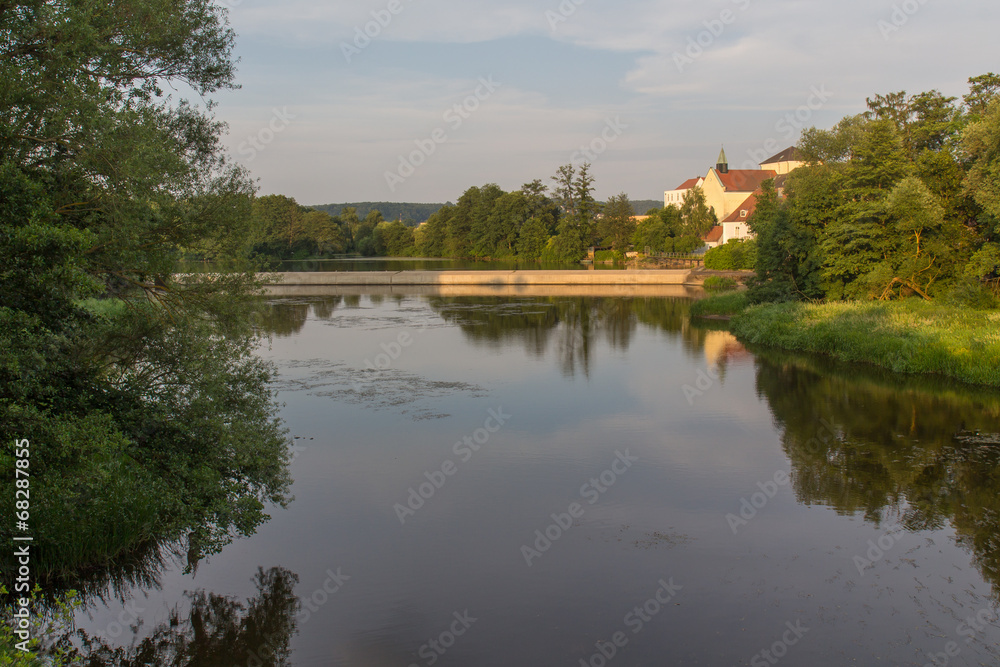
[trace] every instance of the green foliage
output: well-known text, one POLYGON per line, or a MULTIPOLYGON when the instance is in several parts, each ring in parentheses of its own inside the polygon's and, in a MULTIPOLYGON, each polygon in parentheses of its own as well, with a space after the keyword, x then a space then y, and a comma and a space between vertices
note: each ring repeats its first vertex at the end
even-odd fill
POLYGON ((1000 313, 974 311, 913 299, 894 302, 869 302, 814 304, 795 303, 769 304, 750 307, 732 320, 732 331, 745 343, 830 355, 839 360, 871 363, 897 372, 940 374, 974 384, 1000 386, 1000 342, 995 333, 1000 322, 1000 313))
POLYGON ((735 279, 727 277, 717 276, 712 275, 706 278, 703 284, 704 289, 711 291, 729 291, 737 289, 738 284, 735 279))
POLYGON ((0 667, 66 667, 79 664, 67 639, 74 626, 74 614, 81 604, 76 592, 70 590, 43 604, 41 589, 37 584, 29 594, 9 592, 4 585, 0 583, 0 598, 3 602, 0 612, 0 667), (29 617, 26 621, 30 638, 26 642, 28 651, 21 650, 23 640, 15 634, 15 601, 18 597, 29 600, 29 617), (46 610, 42 613, 35 611, 44 606, 46 610))
POLYGON ((332 217, 336 217, 346 208, 354 209, 357 216, 363 218, 376 209, 386 220, 397 220, 409 227, 414 227, 429 220, 431 216, 448 204, 436 204, 389 202, 356 202, 354 203, 317 205, 309 207, 326 213, 332 217))
POLYGON ((699 237, 704 237, 718 221, 714 212, 708 209, 704 193, 700 187, 695 187, 685 192, 680 209, 681 224, 680 229, 680 235, 699 237))
POLYGON ((757 252, 757 244, 755 240, 743 240, 732 239, 726 244, 713 248, 706 252, 704 262, 705 268, 713 270, 751 270, 755 268, 757 252))
MULTIPOLYGON (((32 563, 41 577, 67 576, 97 569, 154 541, 185 541, 193 558, 217 550, 235 535, 249 535, 265 517, 264 507, 288 500, 287 443, 268 384, 273 371, 250 353, 260 342, 251 320, 252 299, 261 286, 244 251, 256 233, 251 212, 254 184, 245 170, 226 161, 221 126, 206 111, 160 96, 165 83, 184 82, 202 94, 233 86, 232 37, 221 8, 203 1, 95 3, 83 0, 63 3, 13 3, 0 14, 0 252, 6 261, 0 271, 0 438, 6 444, 25 437, 40 445, 32 451, 33 526, 38 558, 32 563), (233 269, 208 276, 176 279, 178 256, 194 248, 225 261, 233 269)), ((14 496, 7 482, 0 503, 4 516, 12 516, 14 496)), ((297 221, 282 219, 282 241, 294 240, 297 221)), ((0 449, 0 465, 11 466, 11 450, 0 449)), ((0 537, 9 542, 11 525, 4 525, 0 537)))
POLYGON ((869 98, 867 114, 845 118, 830 131, 812 129, 804 132, 800 147, 811 165, 788 176, 784 201, 779 202, 765 186, 764 200, 749 223, 758 239, 757 279, 749 285, 754 302, 802 299, 888 299, 917 295, 929 299, 944 295, 982 292, 961 284, 974 279, 986 283, 997 277, 992 244, 1000 242, 1000 105, 995 98, 998 87, 993 74, 970 79, 973 89, 965 100, 970 114, 953 99, 934 91, 909 96, 901 92, 869 98))
POLYGON ((633 209, 625 192, 611 198, 605 206, 603 216, 598 226, 598 231, 602 241, 602 245, 610 245, 619 255, 628 250, 637 227, 633 217, 633 209))
POLYGON ((683 254, 689 254, 704 247, 705 243, 699 236, 685 235, 675 237, 673 244, 673 249, 667 251, 683 254))
POLYGON ((697 301, 691 306, 691 316, 698 317, 716 316, 721 317, 731 317, 744 311, 749 305, 748 295, 746 291, 731 291, 726 293, 711 295, 697 301))
POLYGON ((619 262, 625 259, 625 255, 624 254, 614 250, 603 250, 595 252, 594 258, 595 262, 619 262))
POLYGON ((375 228, 373 234, 377 254, 392 257, 399 257, 412 256, 416 254, 416 247, 414 230, 397 221, 379 223, 375 228))
MULTIPOLYGON (((294 199, 280 195, 270 195, 254 199, 252 218, 255 235, 252 249, 263 255, 284 259, 329 255, 343 253, 347 247, 347 241, 341 227, 341 221, 323 212, 298 205, 294 199)), ((355 225, 354 230, 348 230, 352 235, 357 233, 359 225, 355 225)))

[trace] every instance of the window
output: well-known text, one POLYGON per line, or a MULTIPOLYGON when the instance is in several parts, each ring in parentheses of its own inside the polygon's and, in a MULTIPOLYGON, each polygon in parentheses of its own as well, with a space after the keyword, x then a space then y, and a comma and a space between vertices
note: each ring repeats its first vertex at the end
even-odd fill
POLYGON ((740 217, 743 218, 747 217, 747 210, 741 210, 740 213, 740 217))

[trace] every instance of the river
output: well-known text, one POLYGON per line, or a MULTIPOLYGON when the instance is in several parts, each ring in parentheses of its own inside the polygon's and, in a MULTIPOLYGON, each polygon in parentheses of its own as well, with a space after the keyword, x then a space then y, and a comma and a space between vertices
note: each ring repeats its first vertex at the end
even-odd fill
POLYGON ((718 324, 692 322, 687 312, 696 293, 665 287, 663 295, 637 298, 442 296, 344 293, 268 300, 261 320, 274 336, 260 353, 277 365, 282 415, 294 440, 294 503, 273 515, 252 538, 237 541, 185 574, 182 560, 168 561, 151 579, 90 602, 77 616, 80 627, 127 657, 185 655, 185 665, 418 666, 860 665, 995 664, 1000 653, 997 605, 1000 565, 1000 394, 932 379, 908 379, 864 367, 832 364, 821 359, 744 348, 718 324))

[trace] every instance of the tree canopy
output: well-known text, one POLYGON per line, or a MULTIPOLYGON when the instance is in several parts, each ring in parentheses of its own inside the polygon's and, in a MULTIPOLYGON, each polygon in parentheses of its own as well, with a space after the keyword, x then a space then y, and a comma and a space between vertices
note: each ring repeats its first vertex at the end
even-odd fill
MULTIPOLYGON (((183 540, 194 558, 217 549, 234 535, 250 533, 265 517, 266 504, 288 501, 287 444, 268 385, 271 369, 252 354, 258 336, 249 317, 249 297, 259 288, 243 249, 249 236, 254 183, 244 169, 228 161, 220 141, 224 126, 211 117, 211 103, 200 107, 162 94, 167 84, 185 83, 202 96, 234 86, 233 35, 222 8, 206 0, 124 0, 110 4, 93 0, 0 2, 0 254, 5 260, 0 275, 0 435, 7 443, 26 438, 32 443, 32 531, 39 547, 35 570, 48 577, 90 571, 143 546, 165 540, 183 540), (231 268, 212 275, 177 277, 178 259, 190 247, 210 253, 231 268)), ((4 493, 4 516, 13 516, 13 492, 4 493)), ((0 464, 12 470, 11 449, 3 448, 0 464)))
POLYGON ((985 295, 986 303, 996 302, 1000 252, 1000 102, 997 97, 1000 81, 995 74, 970 78, 970 92, 961 103, 934 90, 910 96, 903 91, 869 98, 867 112, 845 118, 829 131, 812 128, 804 132, 799 147, 810 165, 793 171, 787 178, 784 200, 779 202, 768 185, 749 224, 758 237, 758 279, 751 293, 756 300, 815 298, 887 299, 910 295, 962 299, 971 294, 985 295))

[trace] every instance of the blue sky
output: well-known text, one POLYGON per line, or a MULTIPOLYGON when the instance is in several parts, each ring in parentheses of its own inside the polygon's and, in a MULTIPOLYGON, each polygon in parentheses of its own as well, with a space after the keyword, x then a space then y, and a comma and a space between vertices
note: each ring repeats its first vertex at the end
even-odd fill
POLYGON ((841 0, 832 3, 809 0, 612 1, 608 0, 360 0, 332 3, 315 0, 224 0, 238 37, 240 90, 217 95, 217 117, 229 124, 228 149, 257 176, 262 194, 283 193, 307 204, 355 201, 455 201, 467 187, 493 182, 510 191, 538 177, 546 182, 561 164, 591 159, 600 199, 625 191, 634 199, 655 199, 688 178, 706 172, 724 143, 732 167, 740 167, 772 147, 775 152, 795 143, 800 127, 830 127, 843 116, 864 111, 866 97, 901 89, 912 93, 933 89, 960 97, 970 76, 1000 70, 999 12, 995 0, 841 0))

